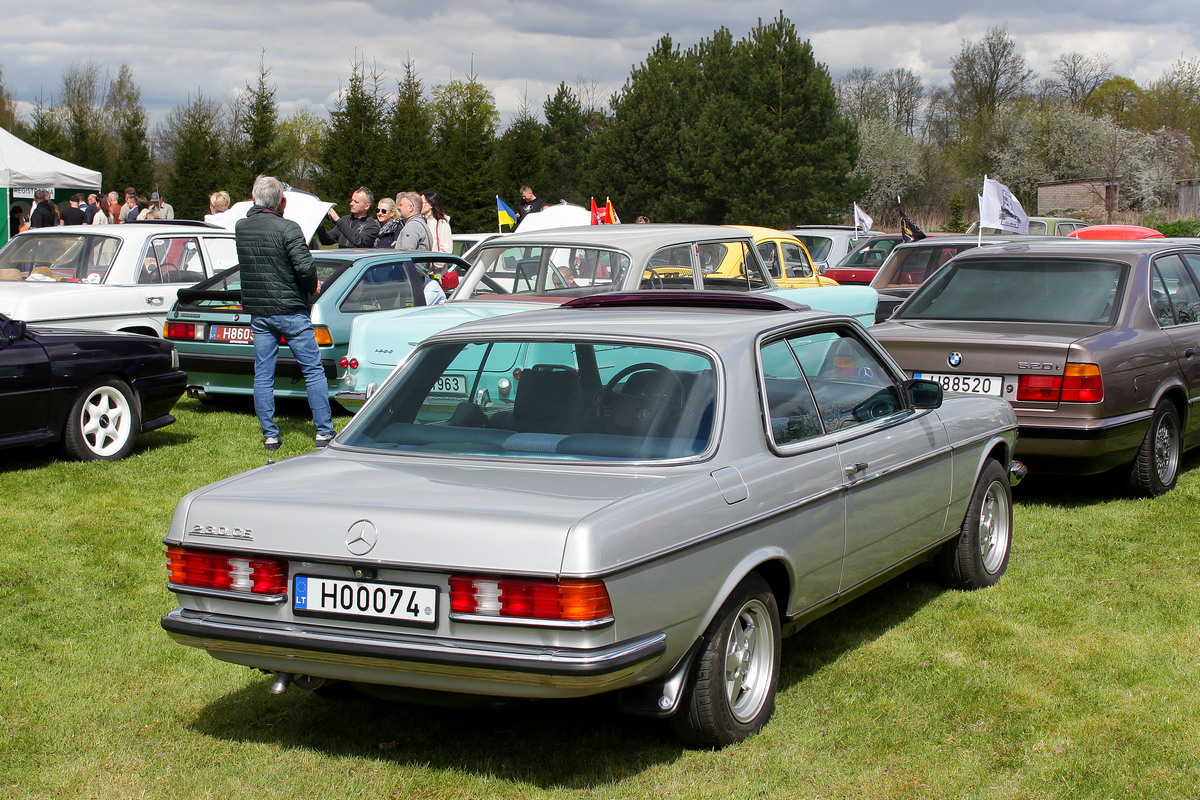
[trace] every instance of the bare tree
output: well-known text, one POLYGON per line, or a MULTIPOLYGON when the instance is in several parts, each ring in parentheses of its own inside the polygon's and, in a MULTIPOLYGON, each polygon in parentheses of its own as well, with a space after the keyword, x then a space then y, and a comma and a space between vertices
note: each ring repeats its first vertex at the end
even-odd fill
POLYGON ((975 118, 994 115, 1004 103, 1018 99, 1026 89, 1034 74, 1027 66, 1024 58, 1019 52, 1005 27, 991 27, 981 41, 964 41, 960 53, 951 61, 951 94, 959 116, 965 118, 975 118))
POLYGON ((835 84, 835 90, 840 108, 843 114, 857 121, 881 117, 885 112, 886 99, 880 84, 880 77, 872 67, 860 67, 851 70, 835 84))
POLYGON ((1050 79, 1050 84, 1059 96, 1073 107, 1082 107, 1095 91, 1114 75, 1112 58, 1099 54, 1085 54, 1073 51, 1059 55, 1051 68, 1058 79, 1050 79))
POLYGON ((923 84, 919 76, 907 69, 894 68, 884 73, 878 80, 878 87, 884 96, 889 115, 893 123, 905 133, 911 136, 914 132, 918 111, 925 93, 923 84))

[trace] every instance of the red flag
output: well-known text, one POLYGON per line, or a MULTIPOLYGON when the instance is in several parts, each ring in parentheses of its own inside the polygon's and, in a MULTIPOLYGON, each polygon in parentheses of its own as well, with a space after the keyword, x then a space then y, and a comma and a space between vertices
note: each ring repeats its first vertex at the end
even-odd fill
POLYGON ((610 198, 606 198, 606 204, 607 222, 610 224, 619 224, 620 221, 616 213, 610 198))
POLYGON ((591 219, 590 224, 595 225, 602 224, 601 215, 601 211, 597 205, 593 196, 591 199, 591 219))

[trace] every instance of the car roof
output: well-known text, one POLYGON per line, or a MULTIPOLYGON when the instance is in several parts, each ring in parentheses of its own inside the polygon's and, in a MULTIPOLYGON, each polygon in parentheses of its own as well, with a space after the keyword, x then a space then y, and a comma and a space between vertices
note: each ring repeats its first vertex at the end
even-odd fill
POLYGON ((199 234, 229 238, 234 237, 232 231, 202 222, 175 220, 177 221, 147 222, 140 221, 131 223, 95 226, 96 225, 74 225, 32 229, 18 234, 19 236, 74 235, 86 234, 106 236, 123 239, 142 239, 163 235, 176 235, 199 234))
POLYGON ((849 319, 777 298, 749 297, 745 294, 714 291, 694 292, 674 292, 637 291, 583 297, 562 306, 545 307, 509 315, 465 323, 433 337, 486 334, 488 338, 509 338, 517 336, 550 337, 565 335, 578 336, 627 337, 631 335, 673 342, 695 343, 720 351, 734 341, 753 339, 759 332, 781 326, 823 319, 849 319))
POLYGON ((1020 237, 1015 241, 1013 236, 996 236, 1003 241, 1000 247, 974 248, 956 256, 953 263, 1002 255, 1014 256, 1091 257, 1117 258, 1131 261, 1143 255, 1150 255, 1165 250, 1183 248, 1200 249, 1200 240, 1184 238, 1159 238, 1144 240, 1083 240, 1057 236, 1035 237, 1020 237))
POLYGON ((500 239, 483 243, 481 249, 539 246, 556 247, 599 247, 625 250, 639 263, 661 248, 691 242, 742 240, 753 246, 753 237, 744 230, 729 226, 668 224, 620 224, 616 225, 580 226, 510 234, 500 239))
MULTIPOLYGON (((985 244, 1010 243, 1013 239, 1012 235, 998 234, 983 234, 981 238, 978 234, 953 234, 931 236, 912 242, 902 242, 896 245, 895 250, 916 248, 932 246, 950 246, 966 244, 976 245, 981 242, 985 244)), ((1022 239, 1038 239, 1059 238, 1064 237, 1022 236, 1022 239)))

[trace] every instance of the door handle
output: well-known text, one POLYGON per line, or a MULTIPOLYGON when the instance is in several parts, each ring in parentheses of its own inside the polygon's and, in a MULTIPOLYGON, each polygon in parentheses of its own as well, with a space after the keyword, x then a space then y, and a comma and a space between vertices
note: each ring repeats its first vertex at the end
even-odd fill
POLYGON ((148 304, 152 306, 159 306, 163 305, 163 296, 147 296, 145 299, 148 304))
POLYGON ((868 465, 864 462, 857 462, 857 463, 844 467, 844 472, 848 478, 852 478, 856 475, 865 472, 868 465))
POLYGON ((1184 356, 1189 359, 1195 356, 1197 352, 1196 347, 1187 347, 1184 352, 1184 356))

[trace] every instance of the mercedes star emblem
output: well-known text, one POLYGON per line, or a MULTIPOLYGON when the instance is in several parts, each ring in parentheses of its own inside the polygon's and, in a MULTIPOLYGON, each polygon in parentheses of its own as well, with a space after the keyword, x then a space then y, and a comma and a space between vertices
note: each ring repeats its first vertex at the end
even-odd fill
POLYGON ((345 542, 348 549, 353 555, 361 556, 371 551, 377 542, 378 534, 374 525, 368 520, 359 520, 351 525, 347 533, 345 542))

